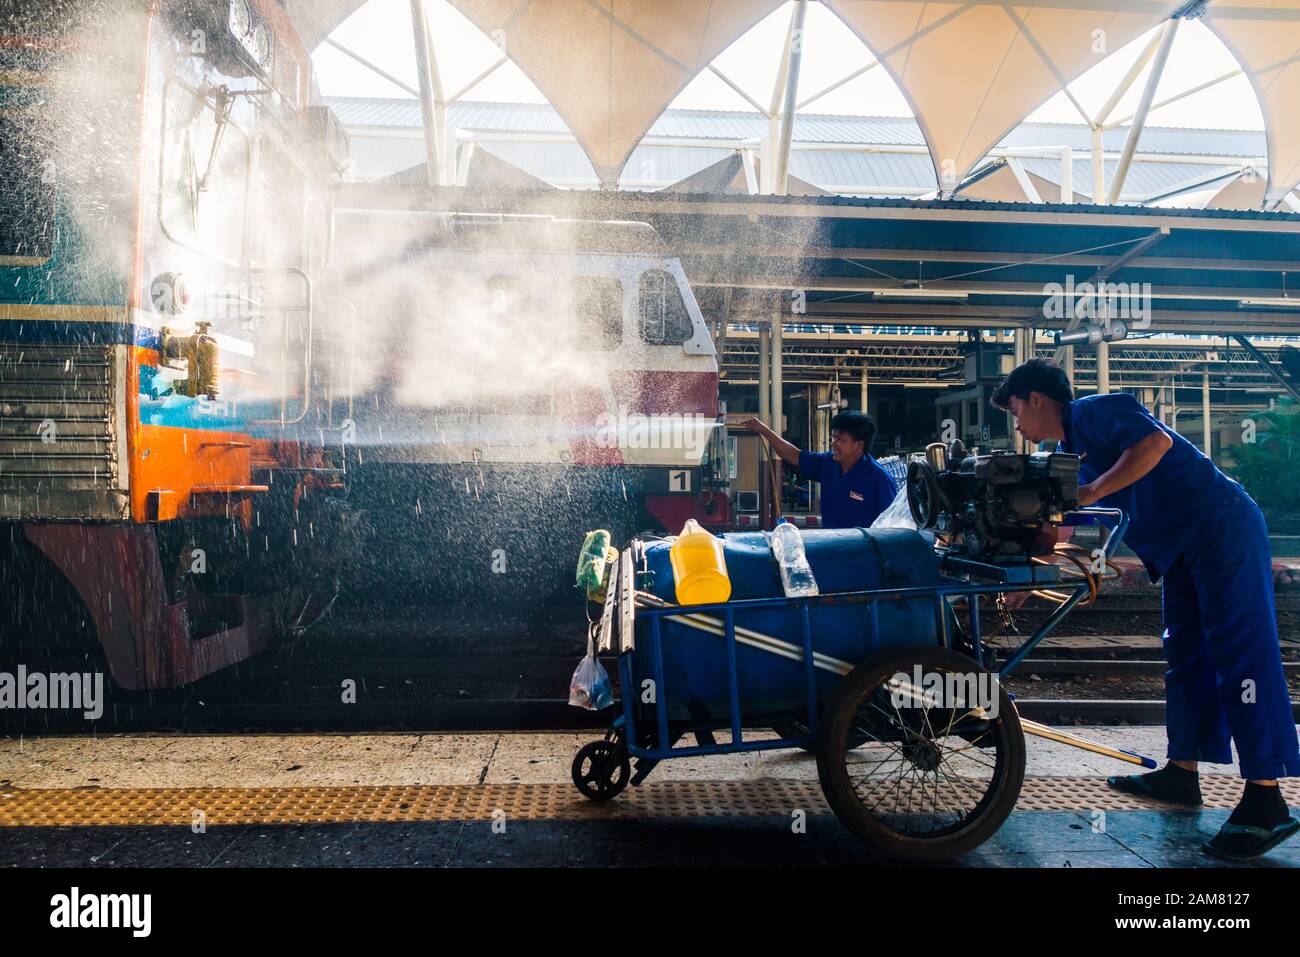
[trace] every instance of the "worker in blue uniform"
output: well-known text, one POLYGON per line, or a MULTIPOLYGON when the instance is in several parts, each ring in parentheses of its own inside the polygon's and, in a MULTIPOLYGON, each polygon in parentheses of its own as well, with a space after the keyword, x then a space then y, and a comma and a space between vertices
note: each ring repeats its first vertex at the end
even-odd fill
POLYGON ((877 428, 867 413, 845 411, 835 415, 830 422, 831 450, 822 454, 801 450, 756 418, 747 419, 742 425, 763 437, 782 460, 799 471, 804 478, 821 483, 821 511, 823 528, 868 527, 893 501, 897 491, 894 479, 868 454, 877 428))
POLYGON ((1044 359, 1034 359, 1014 369, 997 388, 992 404, 1013 414, 1017 430, 1032 443, 1055 440, 1062 451, 1082 456, 1079 504, 1121 508, 1131 519, 1124 541, 1143 561, 1153 582, 1163 578, 1164 650, 1169 668, 1166 673, 1168 764, 1152 773, 1108 778, 1109 785, 1126 792, 1192 806, 1201 805, 1197 762, 1231 763, 1234 741, 1245 786, 1241 801, 1205 850, 1222 857, 1243 859, 1263 854, 1300 829, 1300 822, 1292 818, 1276 779, 1300 774, 1300 747, 1281 659, 1274 600, 1270 543, 1263 515, 1249 495, 1191 443, 1154 418, 1133 396, 1121 392, 1075 398, 1063 368, 1044 359))

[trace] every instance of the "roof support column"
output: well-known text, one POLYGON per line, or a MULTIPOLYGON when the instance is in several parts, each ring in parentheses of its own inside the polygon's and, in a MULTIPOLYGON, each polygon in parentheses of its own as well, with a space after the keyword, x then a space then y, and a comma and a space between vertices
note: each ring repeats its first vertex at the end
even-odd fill
MULTIPOLYGON (((1026 325, 1014 328, 1014 365, 1018 367, 1034 357, 1033 341, 1034 331, 1030 326, 1026 325)), ((1029 451, 1029 444, 1023 435, 1013 430, 1014 446, 1015 450, 1022 453, 1029 451)))
MULTIPOLYGON (((759 419, 771 428, 769 367, 770 365, 770 337, 768 324, 760 321, 758 343, 759 419)), ((759 440, 756 448, 758 475, 759 499, 759 518, 760 526, 766 528, 772 524, 772 497, 770 461, 772 457, 770 447, 766 441, 759 440)))
POLYGON ((865 359, 860 369, 861 405, 861 412, 865 414, 869 412, 868 390, 869 386, 869 372, 865 359))
POLYGON ((1179 18, 1172 18, 1163 25, 1159 46, 1156 50, 1150 72, 1124 146, 1108 197, 1109 205, 1118 202, 1139 140, 1141 136, 1180 22, 1179 18))
MULTIPOLYGON (((771 342, 771 404, 772 428, 779 434, 783 434, 783 312, 785 306, 784 298, 778 295, 772 321, 771 342)), ((779 457, 773 456, 772 466, 773 484, 773 514, 772 519, 774 525, 782 510, 781 494, 783 487, 783 462, 779 457)))
POLYGON ((774 186, 774 192, 779 195, 786 195, 794 120, 797 107, 797 97, 801 63, 807 0, 797 0, 787 41, 787 66, 784 87, 784 101, 782 107, 774 186))
POLYGON ((1203 440, 1203 450, 1207 457, 1212 458, 1212 437, 1210 391, 1210 374, 1208 368, 1203 371, 1202 388, 1203 440))
POLYGON ((1104 137, 1107 119, 1154 55, 1160 43, 1161 35, 1155 34, 1095 117, 1089 121, 1092 133, 1093 204, 1106 204, 1104 152, 1104 137))
POLYGON ((783 389, 783 320, 782 309, 784 304, 779 298, 771 325, 770 347, 771 351, 771 404, 772 428, 779 433, 782 431, 783 405, 782 401, 783 389))
POLYGON ((1093 184, 1092 195, 1094 204, 1103 204, 1105 200, 1105 167, 1104 144, 1104 130, 1098 126, 1094 126, 1091 131, 1092 146, 1091 155, 1093 178, 1093 184))
POLYGON ((1104 394, 1111 392, 1110 379, 1109 356, 1109 343, 1103 340, 1096 345, 1097 367, 1097 394, 1104 394))
POLYGON ((441 86, 424 0, 410 0, 410 4, 423 126, 427 157, 426 174, 428 185, 439 185, 442 181, 443 154, 445 133, 445 105, 442 101, 441 86))

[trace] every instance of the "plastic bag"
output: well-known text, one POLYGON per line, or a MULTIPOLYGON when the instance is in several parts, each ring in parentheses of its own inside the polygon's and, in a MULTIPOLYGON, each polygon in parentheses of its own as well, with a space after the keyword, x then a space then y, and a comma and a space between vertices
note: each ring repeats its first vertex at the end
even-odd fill
POLYGON ((575 669, 571 682, 568 705, 589 710, 601 710, 613 704, 612 686, 608 674, 595 655, 591 638, 589 635, 586 655, 575 669))
POLYGON ((873 522, 870 528, 897 528, 916 529, 917 525, 912 516, 908 501, 907 489, 905 482, 899 489, 893 501, 873 522))
POLYGON ((918 530, 909 505, 905 482, 899 489, 893 501, 875 520, 870 527, 876 529, 900 528, 913 530, 917 530, 921 536, 930 546, 934 546, 936 542, 936 536, 934 531, 930 529, 918 530))

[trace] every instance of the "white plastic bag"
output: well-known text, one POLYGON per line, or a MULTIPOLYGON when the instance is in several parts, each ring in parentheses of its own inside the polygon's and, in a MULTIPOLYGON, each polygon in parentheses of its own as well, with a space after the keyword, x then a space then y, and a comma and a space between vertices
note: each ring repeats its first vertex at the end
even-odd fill
POLYGON ((882 529, 897 528, 916 530, 927 543, 933 547, 936 541, 936 536, 934 531, 930 529, 919 530, 912 516, 905 482, 899 489, 893 501, 876 519, 870 527, 874 529, 882 529))
POLYGON ((912 516, 908 501, 907 489, 905 482, 898 490, 893 501, 873 522, 870 528, 897 528, 916 529, 917 526, 912 516))
POLYGON ((608 674, 595 656, 592 639, 589 634, 586 655, 576 668, 571 681, 569 700, 571 706, 591 710, 601 710, 613 704, 612 686, 608 674))

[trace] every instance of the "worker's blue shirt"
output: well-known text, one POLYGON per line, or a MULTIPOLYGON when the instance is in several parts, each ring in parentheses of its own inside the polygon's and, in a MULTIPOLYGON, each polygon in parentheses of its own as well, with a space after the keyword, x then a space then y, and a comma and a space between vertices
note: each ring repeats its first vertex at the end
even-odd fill
POLYGON ((798 469, 804 478, 821 483, 822 525, 827 528, 868 527, 892 502, 896 493, 895 481, 870 455, 866 455, 845 473, 834 459, 832 452, 818 453, 800 451, 798 469))
POLYGON ((1134 396, 1123 392, 1087 396, 1067 404, 1063 411, 1064 440, 1060 450, 1081 455, 1080 483, 1090 483, 1112 468, 1123 452, 1153 433, 1164 432, 1174 443, 1151 471, 1135 483, 1100 500, 1097 505, 1122 509, 1131 519, 1124 541, 1143 560, 1154 582, 1164 575, 1183 551, 1195 541, 1232 533, 1223 523, 1230 523, 1233 510, 1244 504, 1255 505, 1240 485, 1222 473, 1196 446, 1154 418, 1134 396))

